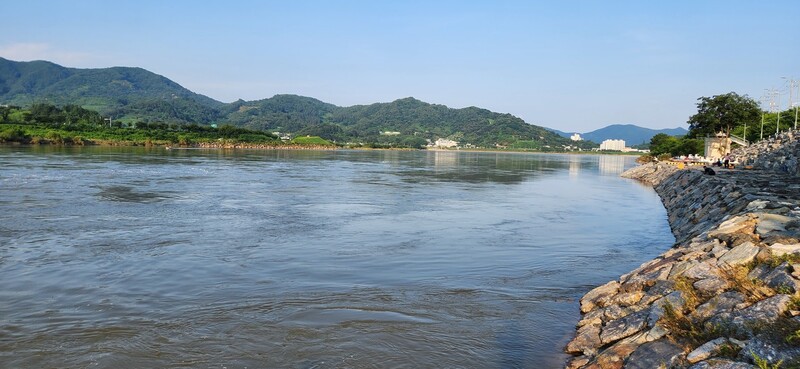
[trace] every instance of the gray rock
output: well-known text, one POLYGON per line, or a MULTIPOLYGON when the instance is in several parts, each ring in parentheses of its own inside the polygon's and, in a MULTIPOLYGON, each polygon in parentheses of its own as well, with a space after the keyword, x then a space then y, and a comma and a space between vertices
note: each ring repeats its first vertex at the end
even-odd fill
POLYGON ((645 294, 644 292, 640 291, 634 292, 625 292, 617 294, 612 300, 612 304, 618 305, 624 307, 634 305, 640 301, 645 294))
POLYGON ((567 344, 566 351, 571 354, 576 354, 581 353, 587 355, 593 355, 602 344, 600 340, 601 325, 586 325, 578 329, 576 336, 572 341, 567 344))
POLYGON ((707 260, 709 261, 700 262, 697 264, 686 270, 683 274, 685 277, 696 280, 711 278, 716 278, 721 276, 719 268, 714 264, 712 260, 707 260))
POLYGON ((717 354, 720 350, 723 345, 728 343, 728 339, 721 337, 708 342, 707 342, 694 350, 688 354, 686 358, 688 362, 693 364, 703 360, 705 360, 717 354))
POLYGON ((695 260, 688 260, 686 261, 679 262, 674 265, 668 277, 669 279, 673 280, 684 273, 686 271, 699 264, 699 261, 695 260))
POLYGON ((776 231, 786 231, 786 224, 787 224, 796 219, 794 218, 782 215, 766 213, 759 213, 758 216, 758 222, 756 228, 756 230, 762 237, 767 235, 769 233, 776 231))
POLYGON ((750 360, 754 360, 754 354, 760 358, 765 360, 770 364, 775 364, 781 361, 789 362, 800 358, 800 348, 786 344, 782 339, 771 339, 763 335, 759 335, 748 342, 746 347, 740 351, 740 357, 750 360))
POLYGON ((702 322, 716 315, 723 313, 731 313, 736 306, 746 301, 746 297, 741 293, 733 291, 728 291, 713 297, 706 302, 698 306, 689 316, 692 320, 702 322))
POLYGON ((629 357, 624 366, 625 369, 649 369, 658 368, 663 365, 669 368, 679 364, 683 361, 684 354, 682 348, 666 339, 661 339, 652 342, 646 343, 638 347, 629 357))
POLYGON ((624 308, 617 305, 611 305, 603 309, 604 315, 604 321, 611 321, 619 319, 624 317, 634 312, 633 309, 628 308, 624 308))
POLYGON ((656 325, 646 333, 644 337, 644 341, 649 342, 657 340, 669 334, 669 330, 658 325, 656 325))
POLYGON ((605 313, 604 309, 595 309, 585 314, 579 322, 577 327, 581 327, 590 324, 597 324, 601 325, 604 320, 603 320, 605 313))
MULTIPOLYGON (((791 295, 780 294, 758 302, 738 312, 734 312, 729 316, 731 324, 741 332, 750 335, 752 334, 752 326, 755 325, 773 323, 786 313, 791 303, 791 295)), ((724 313, 718 316, 725 320, 724 313)))
POLYGON ((713 238, 719 238, 720 236, 739 232, 743 231, 752 226, 752 222, 749 216, 743 215, 739 215, 731 218, 723 222, 714 230, 708 233, 708 237, 713 238))
POLYGON ((747 277, 752 280, 753 279, 758 279, 763 280, 772 270, 768 265, 764 264, 760 264, 756 266, 748 273, 747 277))
POLYGON ((701 362, 691 366, 689 369, 758 369, 758 367, 742 362, 738 362, 729 360, 717 359, 712 359, 707 361, 701 362))
POLYGON ((786 254, 795 254, 800 253, 800 244, 789 244, 775 243, 767 247, 772 252, 772 255, 780 257, 786 254))
POLYGON ((790 267, 789 263, 784 262, 767 274, 762 278, 767 285, 772 288, 778 290, 782 288, 788 288, 792 294, 800 290, 800 281, 797 280, 789 273, 790 267))
POLYGON ((746 264, 754 260, 760 249, 760 248, 749 241, 733 248, 718 259, 717 265, 721 267, 741 265, 746 264))
POLYGON ((649 313, 648 309, 643 311, 631 314, 623 318, 608 322, 603 328, 599 338, 604 345, 632 335, 641 331, 647 326, 647 318, 649 313))
POLYGON ((579 356, 571 359, 566 366, 565 369, 578 369, 583 367, 590 362, 590 358, 586 356, 579 356))
POLYGON ((685 303, 685 300, 682 295, 680 291, 675 291, 654 302, 649 310, 649 314, 647 319, 648 325, 655 326, 658 321, 663 315, 664 311, 663 306, 668 303, 676 310, 682 310, 685 303))
POLYGON ((719 277, 715 277, 713 278, 708 278, 698 281, 693 284, 693 287, 701 293, 708 295, 715 295, 723 291, 729 287, 729 283, 726 279, 719 277))
POLYGON ((581 312, 585 313, 590 311, 597 307, 605 307, 617 293, 619 290, 619 283, 615 281, 611 281, 590 291, 580 300, 581 306, 581 312))

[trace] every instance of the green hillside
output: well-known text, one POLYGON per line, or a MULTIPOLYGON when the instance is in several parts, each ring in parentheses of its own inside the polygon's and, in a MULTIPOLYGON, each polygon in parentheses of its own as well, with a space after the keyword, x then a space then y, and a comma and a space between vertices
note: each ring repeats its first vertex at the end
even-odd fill
POLYGON ((46 61, 18 62, 0 58, 0 104, 27 107, 40 103, 60 105, 79 105, 128 126, 158 123, 216 125, 228 124, 249 129, 272 132, 276 131, 294 136, 318 136, 330 141, 377 147, 421 147, 439 138, 446 138, 477 147, 507 147, 537 150, 558 150, 575 143, 541 127, 528 124, 518 117, 475 107, 454 109, 441 105, 426 103, 410 97, 387 103, 340 107, 313 98, 294 95, 276 95, 270 98, 253 101, 238 101, 227 104, 193 92, 164 77, 140 68, 120 67, 93 69, 66 68, 46 61))
POLYGON ((189 100, 185 105, 199 104, 215 109, 222 108, 225 104, 191 91, 164 77, 140 68, 120 67, 97 69, 85 69, 67 68, 45 61, 17 62, 0 58, 0 100, 4 104, 26 106, 36 103, 48 103, 61 105, 76 104, 107 114, 133 104, 156 101, 189 100))

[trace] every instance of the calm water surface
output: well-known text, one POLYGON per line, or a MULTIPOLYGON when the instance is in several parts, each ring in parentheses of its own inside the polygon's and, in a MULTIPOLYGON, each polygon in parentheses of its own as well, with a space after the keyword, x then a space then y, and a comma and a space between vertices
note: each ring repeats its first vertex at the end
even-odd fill
POLYGON ((632 157, 455 152, 178 150, 119 148, 43 148, 1 147, 0 152, 0 368, 544 368, 560 366, 567 357, 560 351, 569 339, 579 316, 577 299, 594 286, 613 279, 670 247, 673 241, 663 208, 653 190, 617 176, 623 169, 634 165, 632 157))

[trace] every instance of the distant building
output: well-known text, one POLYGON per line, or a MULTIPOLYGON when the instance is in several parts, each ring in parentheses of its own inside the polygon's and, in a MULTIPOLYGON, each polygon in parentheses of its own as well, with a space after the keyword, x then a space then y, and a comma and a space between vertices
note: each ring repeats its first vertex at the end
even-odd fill
POLYGON ((435 147, 444 148, 454 148, 458 146, 458 142, 451 140, 442 138, 438 138, 440 139, 437 139, 433 146, 435 147))
POLYGON ((400 133, 402 132, 394 131, 383 131, 379 133, 381 134, 380 135, 390 136, 394 136, 402 134, 400 133))
POLYGON ((611 139, 607 140, 604 140, 601 144, 599 149, 602 150, 619 151, 623 151, 625 148, 625 141, 620 139, 617 140, 611 139))
POLYGON ((579 133, 575 133, 569 137, 573 141, 582 141, 583 139, 580 135, 579 133))

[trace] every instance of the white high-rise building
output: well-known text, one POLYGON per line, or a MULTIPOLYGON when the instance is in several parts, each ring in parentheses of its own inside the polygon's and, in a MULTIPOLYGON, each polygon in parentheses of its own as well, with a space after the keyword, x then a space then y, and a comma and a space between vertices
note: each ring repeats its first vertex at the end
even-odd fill
POLYGON ((607 140, 604 140, 601 144, 599 150, 624 151, 625 147, 625 141, 620 139, 617 140, 611 139, 607 140))

